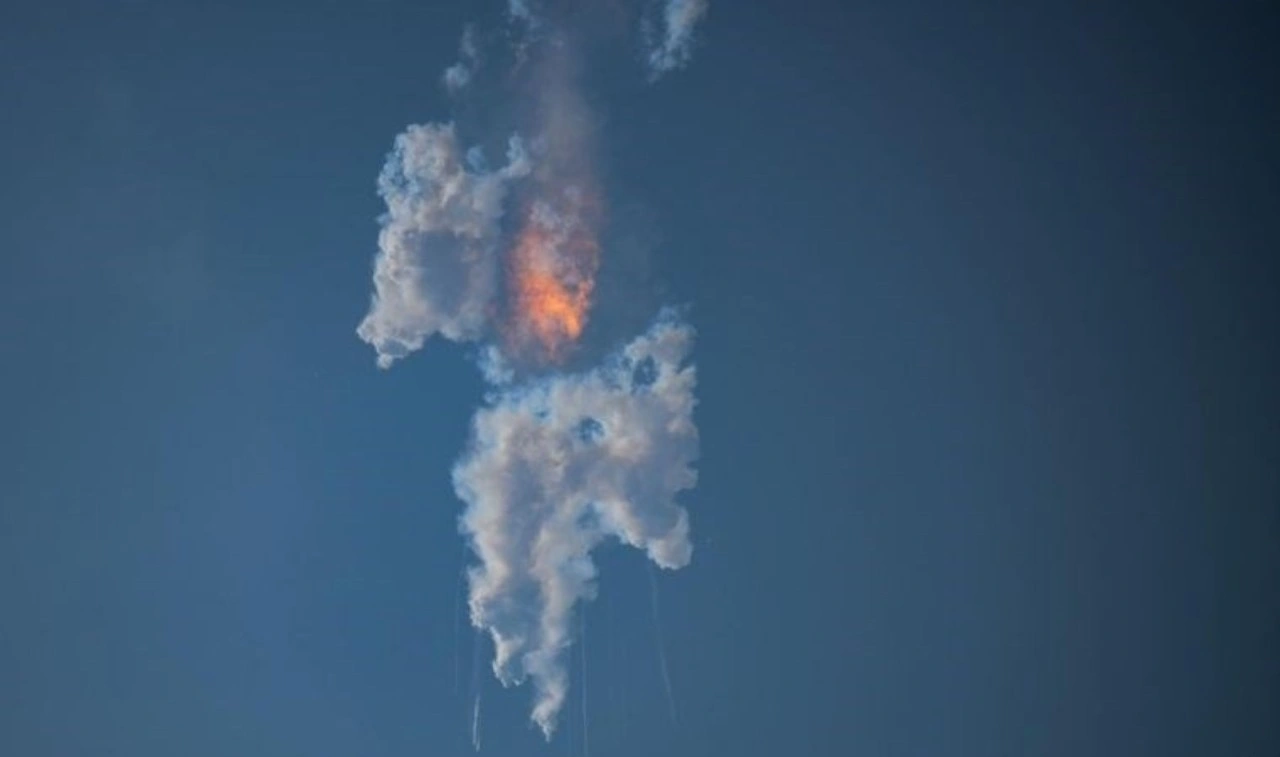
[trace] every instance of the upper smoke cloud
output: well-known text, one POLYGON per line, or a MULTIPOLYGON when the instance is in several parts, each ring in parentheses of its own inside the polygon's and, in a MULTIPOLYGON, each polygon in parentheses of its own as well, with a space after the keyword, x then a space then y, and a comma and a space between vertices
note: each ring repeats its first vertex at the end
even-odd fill
POLYGON ((661 28, 657 31, 650 30, 650 45, 647 62, 654 77, 684 66, 691 58, 694 39, 694 28, 709 10, 709 0, 667 0, 661 15, 661 28))
POLYGON ((358 335, 377 349, 379 366, 388 367, 397 359, 422 347, 425 340, 436 333, 456 342, 480 339, 488 329, 491 302, 497 290, 499 222, 509 182, 530 173, 530 160, 519 138, 511 138, 506 167, 489 173, 477 165, 467 165, 452 124, 412 125, 397 138, 377 183, 386 204, 374 274, 375 291, 370 311, 357 330, 358 335))
POLYGON ((661 567, 673 569, 687 565, 691 555, 688 515, 673 498, 696 483, 697 432, 693 422, 695 372, 685 361, 692 346, 693 331, 669 312, 604 366, 584 374, 549 376, 530 385, 501 391, 474 418, 472 447, 453 471, 456 492, 468 505, 460 522, 482 564, 470 572, 472 623, 490 632, 495 645, 494 673, 508 686, 532 678, 536 692, 532 718, 549 738, 569 686, 563 655, 571 642, 572 614, 576 601, 595 597, 595 571, 590 552, 611 536, 644 551, 661 567))

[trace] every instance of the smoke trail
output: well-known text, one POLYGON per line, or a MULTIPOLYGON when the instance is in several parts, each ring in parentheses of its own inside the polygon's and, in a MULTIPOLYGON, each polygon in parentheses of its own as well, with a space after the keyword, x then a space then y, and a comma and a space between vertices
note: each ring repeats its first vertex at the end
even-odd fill
MULTIPOLYGON (((386 369, 435 337, 480 344, 478 365, 492 389, 472 422, 470 443, 453 470, 454 490, 466 506, 458 524, 478 562, 466 572, 471 625, 494 641, 493 673, 507 687, 529 681, 535 690, 531 718, 549 740, 567 696, 573 608, 596 595, 594 548, 611 538, 645 551, 658 566, 676 570, 690 561, 689 517, 675 496, 694 486, 698 438, 693 421, 695 369, 687 363, 695 331, 673 310, 663 310, 649 328, 595 367, 566 370, 590 324, 601 257, 606 200, 593 164, 597 124, 581 88, 579 40, 592 30, 587 5, 559 0, 507 0, 512 49, 506 57, 484 47, 504 35, 485 36, 468 27, 461 38, 458 61, 441 75, 443 84, 454 97, 475 97, 484 89, 481 71, 493 61, 515 60, 503 93, 521 93, 509 109, 519 126, 507 141, 505 163, 493 169, 483 147, 465 142, 466 125, 452 122, 411 125, 397 139, 377 182, 385 206, 374 264, 372 301, 356 333, 376 349, 378 365, 386 369)), ((654 75, 685 65, 692 50, 694 28, 707 12, 707 0, 666 0, 647 40, 646 64, 654 75)), ((478 638, 472 670, 472 744, 480 747, 481 688, 478 638)), ((582 632, 584 750, 587 708, 584 616, 582 632)), ((662 664, 673 720, 674 707, 664 656, 662 664)))
POLYGON ((454 616, 453 641, 454 652, 453 656, 454 666, 453 686, 455 695, 458 694, 460 683, 461 649, 460 651, 461 637, 462 611, 462 590, 464 585, 465 567, 459 570, 459 584, 454 588, 455 600, 454 607, 455 611, 454 616))
MULTIPOLYGON (((619 707, 616 694, 616 687, 611 674, 605 677, 606 689, 606 710, 609 714, 609 724, 625 722, 625 712, 619 707)), ((605 667, 610 673, 614 673, 618 670, 617 657, 617 643, 612 633, 605 634, 606 656, 605 667)), ((605 595, 605 604, 608 630, 613 631, 618 628, 617 618, 613 600, 610 595, 605 595)), ((619 734, 625 741, 625 730, 619 734)))
POLYGON ((481 651, 483 640, 480 630, 476 629, 472 646, 472 657, 470 691, 471 699, 473 703, 470 733, 472 744, 475 751, 479 752, 481 742, 480 738, 481 708, 482 691, 483 683, 481 676, 481 651))
POLYGON ((580 656, 581 678, 581 708, 583 749, 584 757, 589 757, 590 753, 589 748, 588 690, 587 649, 587 630, 586 607, 584 603, 580 616, 580 656))
POLYGON ((656 574, 651 564, 646 564, 650 586, 650 595, 655 638, 661 674, 671 719, 673 724, 677 723, 677 713, 669 669, 665 653, 659 602, 658 589, 656 574))

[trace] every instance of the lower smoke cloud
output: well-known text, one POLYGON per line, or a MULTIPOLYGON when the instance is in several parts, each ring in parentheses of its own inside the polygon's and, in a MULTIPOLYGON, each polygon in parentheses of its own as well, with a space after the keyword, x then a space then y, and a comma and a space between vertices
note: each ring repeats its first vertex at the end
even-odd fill
POLYGON ((507 686, 531 680, 536 691, 532 718, 549 739, 569 688, 565 654, 572 640, 574 604, 594 598, 596 570, 590 552, 609 537, 644 551, 660 568, 675 569, 688 564, 691 554, 688 514, 675 500, 676 493, 694 487, 698 437, 693 421, 695 368, 685 364, 693 342, 693 329, 666 310, 650 329, 596 369, 584 373, 549 375, 526 385, 498 390, 474 418, 471 445, 454 470, 454 487, 467 506, 460 523, 481 563, 469 572, 471 623, 489 633, 495 645, 494 673, 507 686))

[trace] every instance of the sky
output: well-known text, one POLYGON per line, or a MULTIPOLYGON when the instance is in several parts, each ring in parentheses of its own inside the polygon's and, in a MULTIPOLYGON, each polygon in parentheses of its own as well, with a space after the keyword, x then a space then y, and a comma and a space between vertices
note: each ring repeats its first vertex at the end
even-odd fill
POLYGON ((492 651, 467 624, 459 498, 450 479, 489 387, 475 367, 476 346, 435 339, 387 371, 355 330, 369 311, 381 213, 376 180, 396 136, 412 124, 491 116, 488 102, 459 105, 441 83, 467 23, 505 28, 501 2, 5 3, 0 18, 0 696, 0 752, 25 755, 472 755, 473 688, 483 691, 483 755, 1000 755, 1267 754, 1279 752, 1280 402, 1276 395, 1278 203, 1274 45, 1280 18, 1261 3, 1070 7, 1039 3, 779 3, 713 0, 684 65, 653 81, 634 29, 595 50, 581 89, 599 124, 595 152, 610 211, 595 320, 625 341, 668 304, 696 330, 698 485, 677 495, 691 522, 692 561, 680 571, 654 570, 634 548, 600 546, 598 598, 584 604, 588 638, 567 656, 570 687, 560 726, 550 743, 530 723, 531 687, 502 688, 487 668, 492 651))

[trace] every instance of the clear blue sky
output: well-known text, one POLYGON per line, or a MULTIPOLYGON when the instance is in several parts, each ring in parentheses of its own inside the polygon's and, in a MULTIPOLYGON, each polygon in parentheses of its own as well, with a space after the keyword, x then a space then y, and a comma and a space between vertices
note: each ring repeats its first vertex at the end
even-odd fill
MULTIPOLYGON (((605 120, 601 149, 614 198, 652 244, 645 259, 621 258, 661 302, 686 303, 698 332, 700 487, 685 496, 696 534, 693 565, 661 579, 662 622, 679 718, 673 724, 663 695, 643 561, 622 549, 602 554, 602 596, 589 610, 590 749, 597 755, 1177 755, 1279 753, 1280 493, 1276 351, 1278 226, 1275 13, 1209 3, 1075 9, 1045 4, 713 2, 692 66, 652 86, 621 66, 599 73, 590 97, 605 120)), ((0 753, 24 757, 91 755, 456 755, 468 753, 470 635, 456 633, 461 549, 448 474, 484 387, 461 349, 439 342, 385 373, 353 330, 367 308, 379 205, 373 181, 394 135, 409 123, 448 117, 438 73, 453 61, 462 24, 498 10, 462 2, 5 3, 0 24, 0 753)), ((578 717, 549 748, 525 722, 529 693, 486 684, 484 754, 582 754, 578 717)))

